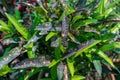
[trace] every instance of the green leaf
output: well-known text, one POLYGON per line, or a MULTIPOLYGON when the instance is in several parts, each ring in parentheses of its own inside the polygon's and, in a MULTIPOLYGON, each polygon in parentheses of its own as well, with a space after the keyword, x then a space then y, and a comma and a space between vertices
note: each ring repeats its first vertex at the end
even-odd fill
POLYGON ((63 54, 66 50, 62 44, 60 44, 60 49, 62 52, 63 54))
POLYGON ((26 28, 15 19, 12 15, 5 13, 7 17, 14 26, 19 33, 27 40, 28 40, 31 36, 26 28))
POLYGON ((86 25, 93 23, 96 23, 97 21, 97 19, 88 19, 86 20, 85 20, 82 22, 86 25))
POLYGON ((0 68, 0 76, 4 76, 6 74, 11 70, 8 66, 9 65, 5 65, 1 70, 0 68))
POLYGON ((29 80, 29 78, 33 76, 37 73, 40 72, 41 69, 35 68, 37 69, 33 69, 28 73, 30 74, 26 74, 24 80, 29 80))
POLYGON ((78 56, 83 52, 92 47, 101 42, 101 40, 97 40, 92 42, 91 40, 88 44, 88 46, 84 47, 84 48, 77 51, 74 57, 74 58, 78 56))
POLYGON ((41 80, 53 80, 50 78, 41 78, 43 79, 38 79, 41 80))
POLYGON ((34 10, 42 16, 46 17, 47 15, 47 11, 42 7, 36 7, 32 9, 34 10))
POLYGON ((15 13, 16 19, 19 20, 21 19, 20 12, 17 8, 15 11, 15 13))
POLYGON ((58 33, 55 32, 50 32, 46 37, 45 41, 47 41, 52 37, 58 33))
POLYGON ((78 15, 74 17, 72 21, 74 23, 78 20, 84 17, 82 15, 78 15))
POLYGON ((110 9, 106 10, 103 15, 106 17, 104 18, 108 17, 113 10, 111 7, 110 9))
POLYGON ((114 34, 120 29, 120 23, 119 23, 115 25, 112 29, 108 30, 108 32, 110 32, 114 34))
POLYGON ((99 75, 100 77, 102 73, 102 67, 100 61, 101 60, 93 60, 93 63, 95 68, 99 75))
POLYGON ((68 35, 73 42, 77 44, 81 44, 80 43, 72 34, 73 33, 68 32, 68 35))
POLYGON ((71 80, 82 80, 86 78, 83 76, 77 75, 73 75, 75 76, 72 76, 71 80))
POLYGON ((27 51, 28 49, 27 53, 29 58, 34 58, 35 56, 35 55, 32 50, 33 46, 33 42, 32 42, 29 44, 28 45, 27 51))
POLYGON ((78 29, 82 26, 85 26, 89 24, 93 24, 97 23, 98 20, 96 19, 86 19, 88 20, 78 21, 72 26, 76 27, 76 29, 78 29))
POLYGON ((57 66, 55 64, 51 69, 50 71, 52 80, 57 80, 57 66), (53 76, 53 74, 54 74, 54 75, 53 76))
POLYGON ((106 5, 107 0, 101 0, 99 4, 98 5, 97 12, 100 12, 98 13, 103 14, 105 10, 105 8, 104 8, 106 5))
POLYGON ((116 48, 120 48, 120 42, 113 42, 102 46, 100 49, 100 50, 105 51, 110 50, 116 48))
POLYGON ((55 57, 57 60, 60 59, 61 55, 60 46, 59 46, 55 48, 55 57))
POLYGON ((6 31, 10 32, 11 31, 9 27, 6 23, 1 20, 0 21, 0 31, 6 31))
POLYGON ((53 59, 49 66, 49 68, 50 68, 57 64, 60 60, 61 59, 57 60, 53 59))
POLYGON ((105 53, 100 50, 93 49, 96 51, 96 55, 97 54, 107 62, 114 68, 115 68, 115 66, 112 61, 105 53))
POLYGON ((74 66, 74 61, 69 59, 67 59, 67 64, 71 74, 71 76, 73 76, 75 71, 74 66))

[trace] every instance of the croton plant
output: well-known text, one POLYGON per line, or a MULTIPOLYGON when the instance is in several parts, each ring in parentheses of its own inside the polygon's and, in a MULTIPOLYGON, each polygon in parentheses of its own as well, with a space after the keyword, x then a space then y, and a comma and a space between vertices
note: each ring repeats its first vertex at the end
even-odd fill
POLYGON ((120 26, 120 0, 0 0, 0 80, 119 80, 120 78, 119 72, 120 66, 120 60, 119 56, 120 52, 120 32, 119 34, 120 26))

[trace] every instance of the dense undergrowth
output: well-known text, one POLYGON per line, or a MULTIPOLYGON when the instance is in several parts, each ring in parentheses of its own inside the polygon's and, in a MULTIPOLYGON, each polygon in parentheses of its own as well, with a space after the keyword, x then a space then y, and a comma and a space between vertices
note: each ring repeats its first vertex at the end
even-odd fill
POLYGON ((120 52, 120 32, 119 34, 120 28, 120 0, 22 0, 0 0, 0 80, 119 80, 120 78, 119 72, 120 66, 119 64, 120 62, 119 56, 120 52))

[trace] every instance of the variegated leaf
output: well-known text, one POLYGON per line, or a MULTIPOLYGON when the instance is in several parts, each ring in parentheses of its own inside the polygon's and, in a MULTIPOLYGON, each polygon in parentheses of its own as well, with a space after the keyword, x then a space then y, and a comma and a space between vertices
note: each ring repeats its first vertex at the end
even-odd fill
POLYGON ((4 65, 8 64, 10 62, 18 56, 20 55, 21 49, 17 47, 11 50, 10 51, 8 55, 4 57, 4 56, 1 58, 0 63, 0 70, 3 66, 4 68, 4 65))

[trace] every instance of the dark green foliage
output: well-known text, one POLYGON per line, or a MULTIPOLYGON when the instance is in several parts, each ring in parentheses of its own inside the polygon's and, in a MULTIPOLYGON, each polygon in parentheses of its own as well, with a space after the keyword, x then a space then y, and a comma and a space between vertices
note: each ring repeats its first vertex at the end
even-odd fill
POLYGON ((26 80, 82 80, 86 79, 87 80, 98 80, 98 78, 104 79, 107 78, 115 78, 119 80, 120 66, 116 64, 120 62, 120 58, 116 56, 120 56, 120 40, 119 42, 120 34, 120 9, 118 5, 120 5, 120 0, 34 0, 28 0, 30 1, 25 0, 21 2, 19 1, 15 2, 14 0, 10 0, 10 3, 5 0, 0 0, 0 14, 4 15, 4 17, 0 16, 1 20, 0 21, 0 56, 1 54, 0 61, 0 75, 0 79, 6 80, 6 76, 11 80, 26 80), (11 4, 18 4, 16 6, 11 4), (113 77, 110 75, 113 74, 113 77), (4 7, 6 10, 5 12, 4 7))

